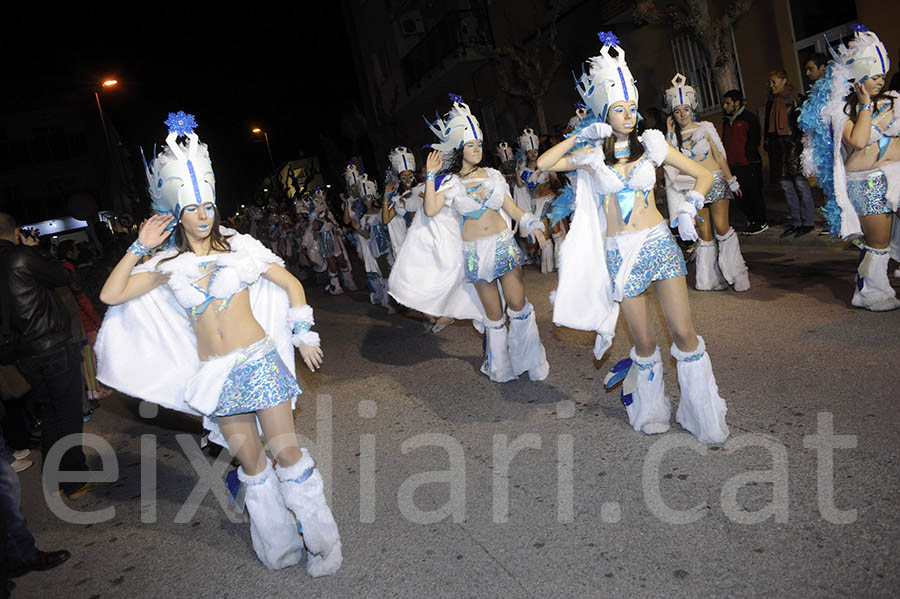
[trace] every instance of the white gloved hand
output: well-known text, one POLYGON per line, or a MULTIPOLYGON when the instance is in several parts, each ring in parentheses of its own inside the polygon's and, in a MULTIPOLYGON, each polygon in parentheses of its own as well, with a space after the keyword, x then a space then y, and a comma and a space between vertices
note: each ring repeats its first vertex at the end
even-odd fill
POLYGON ((737 176, 732 176, 728 181, 728 185, 730 190, 735 193, 740 190, 740 185, 736 177, 737 176))
POLYGON ((611 127, 609 124, 602 122, 596 122, 584 127, 578 134, 577 139, 580 141, 593 141, 602 140, 610 136, 613 132, 611 127))
POLYGON ((696 241, 698 238, 694 220, 697 213, 696 208, 691 204, 687 202, 683 202, 678 208, 676 212, 676 223, 680 238, 684 241, 696 241))

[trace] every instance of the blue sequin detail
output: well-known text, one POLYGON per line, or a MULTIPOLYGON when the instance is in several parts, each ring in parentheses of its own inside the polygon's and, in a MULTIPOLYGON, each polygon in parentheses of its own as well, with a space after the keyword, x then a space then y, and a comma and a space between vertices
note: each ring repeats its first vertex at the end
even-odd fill
POLYGON ((875 171, 864 178, 852 179, 852 173, 848 173, 847 190, 848 196, 858 215, 863 216, 891 213, 886 201, 887 181, 885 174, 880 171, 875 171))
POLYGON ((714 177, 714 181, 704 199, 704 205, 715 203, 725 198, 728 187, 727 181, 722 176, 715 172, 714 177))
POLYGON ((320 255, 324 260, 332 257, 335 255, 334 250, 334 239, 332 233, 329 231, 320 231, 318 235, 318 247, 320 255))
POLYGON ((276 406, 302 393, 296 380, 275 350, 262 358, 236 366, 229 375, 222 389, 218 406, 214 414, 217 417, 258 411, 276 406))
POLYGON ((702 353, 697 353, 690 356, 680 361, 685 362, 695 362, 701 360, 705 354, 705 352, 700 352, 702 353))
POLYGON ((479 281, 483 282, 490 282, 525 263, 525 257, 512 235, 497 241, 495 252, 494 272, 490 281, 485 281, 478 278, 479 260, 475 243, 463 243, 463 264, 466 281, 472 283, 479 281))
MULTIPOLYGON (((625 283, 623 297, 635 297, 640 295, 655 281, 668 279, 686 275, 687 271, 683 255, 673 237, 669 234, 662 238, 645 244, 640 250, 631 272, 625 283)), ((622 264, 622 258, 618 249, 607 250, 607 267, 614 286, 617 274, 622 264)))

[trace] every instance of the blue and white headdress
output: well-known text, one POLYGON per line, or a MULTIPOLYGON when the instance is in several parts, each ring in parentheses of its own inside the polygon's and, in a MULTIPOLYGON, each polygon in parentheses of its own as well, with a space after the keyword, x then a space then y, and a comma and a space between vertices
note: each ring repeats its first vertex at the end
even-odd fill
POLYGON ((671 81, 673 86, 665 91, 665 99, 668 112, 673 112, 676 107, 684 105, 689 105, 692 110, 696 110, 698 103, 696 93, 693 87, 686 85, 686 77, 678 72, 671 81))
POLYGON ((165 123, 169 131, 166 141, 166 148, 147 164, 144 159, 145 172, 148 182, 148 189, 154 210, 172 214, 178 221, 184 208, 191 205, 201 205, 208 202, 215 204, 215 178, 206 144, 201 143, 193 130, 198 126, 193 115, 180 111, 176 113, 170 113, 165 123), (187 138, 182 143, 178 143, 178 138, 187 138))
POLYGON ((502 140, 497 146, 497 153, 499 158, 501 162, 506 162, 510 161, 514 159, 514 152, 510 147, 508 141, 502 140))
POLYGON ((460 148, 467 142, 484 139, 478 121, 472 114, 468 106, 464 102, 463 98, 454 94, 449 94, 453 104, 450 110, 442 120, 439 115, 434 122, 426 121, 430 129, 439 139, 440 143, 431 144, 431 148, 447 153, 460 148))
POLYGON ((354 197, 358 196, 359 175, 357 167, 354 163, 350 162, 345 166, 344 174, 343 172, 346 189, 349 194, 354 197))
POLYGON ((890 62, 886 48, 877 35, 873 32, 868 30, 865 25, 859 24, 853 26, 855 31, 854 39, 846 45, 841 44, 836 52, 832 51, 834 59, 848 67, 853 81, 864 82, 867 78, 886 74, 890 69, 890 62))
POLYGON ((583 69, 581 77, 576 79, 576 89, 586 104, 600 121, 605 121, 609 106, 616 102, 638 101, 638 92, 635 80, 625 60, 625 52, 619 45, 619 40, 610 32, 602 32, 597 35, 603 44, 600 54, 588 60, 589 69, 586 74, 583 69), (616 57, 610 56, 610 49, 616 49, 616 57))
POLYGON ((530 127, 526 127, 518 139, 519 150, 525 153, 531 150, 539 150, 539 138, 530 127))
POLYGON ((411 171, 415 172, 416 168, 416 164, 414 156, 406 147, 398 146, 391 151, 388 156, 391 168, 395 176, 399 176, 403 171, 411 171))

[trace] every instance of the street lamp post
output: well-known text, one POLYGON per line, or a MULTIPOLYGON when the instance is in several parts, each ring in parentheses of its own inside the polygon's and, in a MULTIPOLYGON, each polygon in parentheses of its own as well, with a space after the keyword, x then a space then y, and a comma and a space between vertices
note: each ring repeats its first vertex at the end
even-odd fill
POLYGON ((261 132, 264 137, 267 149, 268 154, 270 159, 270 163, 273 171, 275 170, 275 165, 267 133, 267 131, 262 129, 258 127, 252 128, 252 133, 259 135, 261 132))
MULTIPOLYGON (((103 81, 100 88, 95 89, 95 99, 97 104, 106 145, 108 166, 111 171, 115 171, 112 177, 118 180, 118 169, 114 168, 114 158, 108 129, 99 96, 99 91, 117 86, 118 82, 116 79, 110 78, 103 81)), ((117 213, 122 213, 121 197, 121 190, 113 190, 114 186, 111 181, 110 188, 112 197, 113 195, 114 208, 117 213)), ((120 181, 116 181, 115 183, 116 187, 120 181)))

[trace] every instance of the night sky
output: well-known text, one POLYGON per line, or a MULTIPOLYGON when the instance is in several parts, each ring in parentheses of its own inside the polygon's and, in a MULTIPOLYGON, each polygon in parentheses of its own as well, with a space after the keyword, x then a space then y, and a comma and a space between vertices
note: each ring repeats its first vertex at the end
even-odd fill
POLYGON ((118 14, 81 4, 81 12, 66 14, 48 8, 44 14, 17 14, 6 20, 2 42, 7 91, 27 90, 27 95, 44 94, 43 100, 72 91, 93 103, 92 85, 112 75, 120 82, 116 89, 100 92, 103 109, 139 162, 139 145, 150 156, 154 143, 162 144, 167 133, 163 123, 169 111, 185 110, 197 116, 199 138, 209 145, 217 178, 218 203, 225 209, 244 202, 260 179, 271 171, 263 139, 249 132, 254 125, 268 130, 275 163, 318 151, 320 134, 329 134, 340 148, 345 142, 340 133, 340 115, 359 106, 357 82, 338 1, 317 4, 301 3, 257 11, 246 5, 244 12, 190 9, 186 4, 118 4, 118 14))

